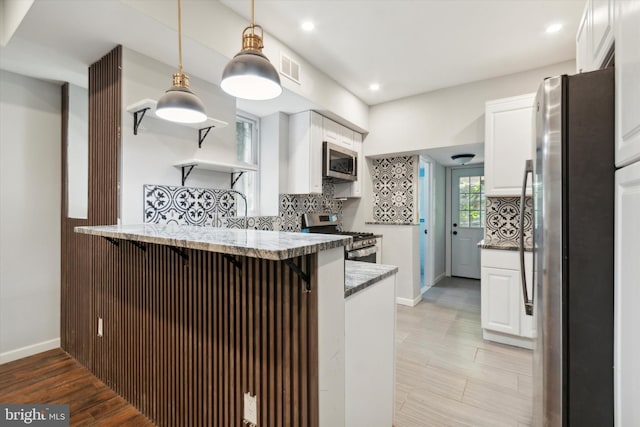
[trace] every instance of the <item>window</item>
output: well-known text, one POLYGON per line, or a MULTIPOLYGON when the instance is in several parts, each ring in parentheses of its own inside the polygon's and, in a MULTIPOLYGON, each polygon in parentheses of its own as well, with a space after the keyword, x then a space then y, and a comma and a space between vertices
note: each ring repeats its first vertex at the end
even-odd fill
POLYGON ((464 177, 460 177, 459 184, 459 227, 468 227, 479 228, 484 227, 485 219, 485 206, 484 183, 484 176, 468 176, 464 177))
MULTIPOLYGON (((239 162, 259 166, 258 162, 259 156, 259 119, 246 113, 239 113, 236 118, 236 128, 237 158, 239 162)), ((245 172, 239 179, 233 188, 243 193, 247 198, 247 207, 249 215, 257 215, 259 208, 259 184, 258 180, 259 172, 245 172)), ((242 215, 243 211, 242 201, 238 203, 239 215, 242 215)))

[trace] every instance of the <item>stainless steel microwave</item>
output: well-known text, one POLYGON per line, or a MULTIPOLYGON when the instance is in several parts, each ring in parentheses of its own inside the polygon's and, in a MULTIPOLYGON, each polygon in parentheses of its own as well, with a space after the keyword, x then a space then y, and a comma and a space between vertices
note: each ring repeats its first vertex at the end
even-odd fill
POLYGON ((357 181, 357 152, 348 149, 325 141, 323 144, 323 177, 340 181, 357 181))

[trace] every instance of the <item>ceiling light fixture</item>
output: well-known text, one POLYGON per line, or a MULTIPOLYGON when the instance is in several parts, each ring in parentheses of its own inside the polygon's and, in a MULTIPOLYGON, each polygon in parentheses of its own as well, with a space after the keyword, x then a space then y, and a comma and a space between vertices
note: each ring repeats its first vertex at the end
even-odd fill
POLYGON ((474 154, 459 154, 451 156, 451 158, 455 163, 459 165, 463 165, 471 161, 475 156, 474 154))
POLYGON ((156 110, 156 115, 161 118, 170 121, 184 123, 197 123, 204 122, 207 118, 204 104, 189 88, 189 77, 183 73, 182 54, 181 25, 181 0, 178 0, 178 42, 179 64, 178 72, 173 74, 173 83, 171 88, 167 90, 157 103, 156 110))
POLYGON ((562 29, 563 25, 560 23, 554 23, 556 24, 549 25, 546 30, 546 33, 549 34, 556 33, 560 31, 562 29))
POLYGON ((380 85, 377 83, 372 83, 369 87, 370 90, 373 91, 378 91, 380 89, 380 85))
POLYGON ((251 24, 244 29, 242 36, 242 50, 228 63, 223 72, 221 87, 227 93, 238 98, 253 100, 268 100, 276 97, 283 93, 278 73, 266 56, 262 52, 263 46, 263 31, 262 27, 254 23, 254 0, 251 0, 251 24), (260 29, 260 34, 256 34, 256 29, 260 29))
POLYGON ((315 26, 313 22, 309 21, 306 21, 301 24, 302 31, 303 30, 309 32, 314 30, 315 28, 315 26))

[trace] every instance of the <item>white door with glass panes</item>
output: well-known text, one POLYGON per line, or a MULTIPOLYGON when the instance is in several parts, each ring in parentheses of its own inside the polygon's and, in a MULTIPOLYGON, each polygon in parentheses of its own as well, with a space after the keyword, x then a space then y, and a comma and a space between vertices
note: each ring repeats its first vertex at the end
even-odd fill
POLYGON ((484 173, 484 167, 471 167, 467 168, 452 169, 452 191, 451 198, 452 212, 451 223, 451 276, 479 279, 481 275, 480 266, 480 249, 477 244, 483 239, 485 216, 484 173))

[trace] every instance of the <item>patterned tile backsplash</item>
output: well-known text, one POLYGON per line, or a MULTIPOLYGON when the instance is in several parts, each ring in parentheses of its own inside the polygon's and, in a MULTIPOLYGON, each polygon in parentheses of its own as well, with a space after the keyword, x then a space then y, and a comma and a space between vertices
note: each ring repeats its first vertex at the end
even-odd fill
POLYGON ((418 164, 418 156, 405 156, 373 160, 372 180, 373 190, 373 221, 387 223, 409 224, 418 222, 417 202, 418 164))
POLYGON ((340 222, 342 221, 343 205, 343 201, 334 199, 335 189, 334 184, 329 181, 323 181, 323 194, 280 194, 280 200, 279 211, 282 231, 300 231, 301 227, 301 216, 306 213, 327 212, 337 214, 340 222))
MULTIPOLYGON (((301 218, 304 213, 325 212, 330 212, 338 215, 340 221, 342 217, 343 201, 334 199, 334 184, 326 181, 323 185, 323 194, 280 194, 279 216, 258 216, 245 218, 237 215, 236 198, 222 189, 211 189, 157 185, 144 185, 144 223, 166 224, 173 223, 183 225, 195 225, 228 228, 245 228, 261 230, 292 231, 301 231, 301 218)), ((241 212, 243 212, 242 200, 239 207, 241 212)))
MULTIPOLYGON (((507 246, 518 246, 520 235, 519 217, 520 209, 520 197, 486 197, 486 223, 484 237, 484 245, 507 246)), ((525 199, 524 224, 524 228, 525 246, 532 247, 533 243, 532 238, 532 200, 530 196, 525 199)))
POLYGON ((236 201, 234 196, 222 190, 160 185, 145 185, 143 189, 144 193, 144 223, 192 225, 221 227, 221 218, 236 216, 236 201))

